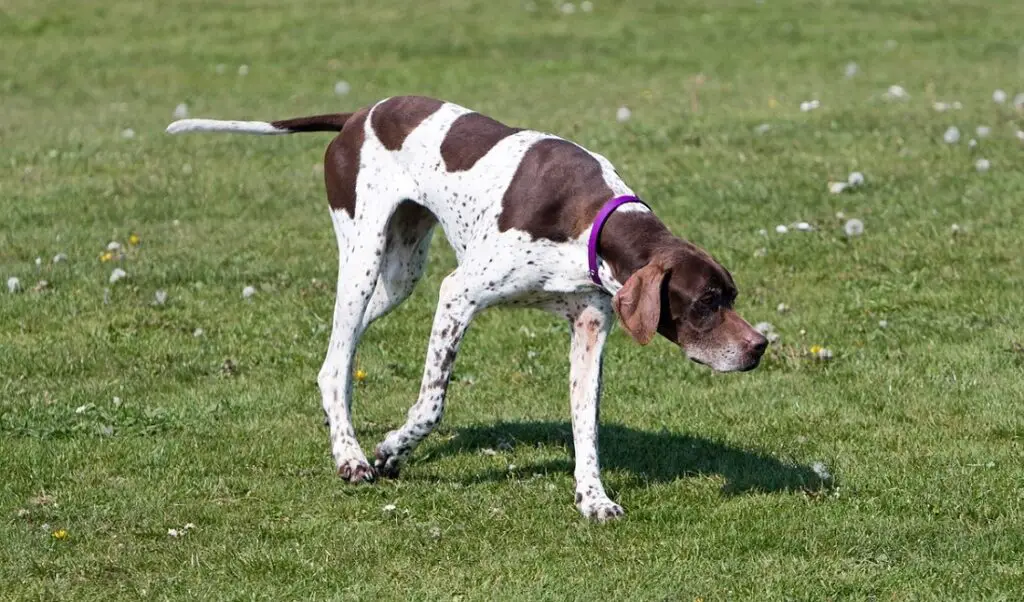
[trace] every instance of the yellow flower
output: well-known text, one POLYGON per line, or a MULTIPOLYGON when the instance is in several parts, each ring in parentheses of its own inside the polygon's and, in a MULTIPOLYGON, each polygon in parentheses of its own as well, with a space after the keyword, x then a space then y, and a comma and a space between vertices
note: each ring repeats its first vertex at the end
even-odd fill
POLYGON ((101 254, 99 258, 101 262, 106 262, 110 261, 114 258, 114 254, 110 251, 107 251, 102 254, 101 254))
POLYGON ((52 532, 52 537, 58 540, 63 540, 67 538, 69 533, 64 529, 59 529, 52 532))
POLYGON ((774 97, 770 97, 768 103, 769 108, 775 108, 778 106, 778 102, 774 97))
POLYGON ((141 243, 141 238, 135 233, 131 233, 128 238, 129 245, 136 246, 141 243))
POLYGON ((812 345, 809 350, 811 354, 816 355, 817 355, 821 352, 822 348, 820 345, 812 345))
POLYGON ((365 371, 361 369, 357 369, 355 373, 355 377, 357 381, 362 381, 366 379, 367 375, 365 371))

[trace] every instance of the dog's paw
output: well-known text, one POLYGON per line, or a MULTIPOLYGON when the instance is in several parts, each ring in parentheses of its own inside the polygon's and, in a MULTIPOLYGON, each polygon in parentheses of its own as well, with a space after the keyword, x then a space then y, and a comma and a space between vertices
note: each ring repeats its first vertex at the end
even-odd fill
POLYGON ((375 453, 374 469, 378 475, 385 478, 394 479, 398 477, 400 472, 402 459, 399 455, 388 452, 382 444, 376 448, 375 453))
POLYGON ((353 459, 342 462, 337 471, 339 476, 346 481, 353 484, 372 482, 375 477, 375 470, 366 461, 353 459))
POLYGON ((577 495, 577 500, 576 505, 582 515, 591 520, 601 523, 624 516, 625 512, 623 508, 606 497, 587 498, 577 495))

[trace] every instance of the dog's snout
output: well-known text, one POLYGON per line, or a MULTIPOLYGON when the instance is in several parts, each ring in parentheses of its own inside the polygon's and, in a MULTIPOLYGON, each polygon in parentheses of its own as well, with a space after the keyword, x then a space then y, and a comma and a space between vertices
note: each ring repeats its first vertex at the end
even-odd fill
POLYGON ((768 346, 768 342, 767 338, 759 333, 755 332, 744 341, 744 342, 750 354, 754 355, 756 357, 762 356, 768 346))

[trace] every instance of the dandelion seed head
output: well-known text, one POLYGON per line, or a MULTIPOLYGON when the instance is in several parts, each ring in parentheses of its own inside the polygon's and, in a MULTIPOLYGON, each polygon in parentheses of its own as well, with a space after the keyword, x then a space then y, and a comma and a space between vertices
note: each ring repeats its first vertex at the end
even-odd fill
POLYGON ((960 140, 961 135, 959 129, 955 126, 951 126, 943 133, 943 141, 948 144, 954 144, 960 140))
POLYGON ((617 122, 625 122, 630 119, 632 114, 630 109, 626 106, 622 106, 617 109, 616 116, 617 122))
POLYGON ((847 236, 858 236, 864 233, 864 225, 862 221, 855 218, 847 220, 844 226, 844 230, 847 236))

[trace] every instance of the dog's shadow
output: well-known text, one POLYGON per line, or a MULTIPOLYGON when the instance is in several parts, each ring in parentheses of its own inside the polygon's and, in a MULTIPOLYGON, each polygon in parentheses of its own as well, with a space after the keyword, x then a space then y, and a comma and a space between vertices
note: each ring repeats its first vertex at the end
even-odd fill
MULTIPOLYGON (((630 480, 642 483, 664 483, 687 477, 717 475, 725 479, 721 492, 727 495, 782 492, 823 492, 835 487, 835 482, 832 476, 796 462, 786 462, 759 452, 747 450, 705 438, 668 432, 647 432, 616 424, 607 424, 600 427, 599 454, 602 468, 625 473, 630 480)), ((571 459, 572 439, 570 424, 556 422, 503 422, 492 425, 463 427, 456 430, 455 436, 431 451, 426 461, 447 456, 479 452, 485 449, 507 449, 522 446, 564 446, 570 450, 566 458, 518 467, 520 471, 546 472, 563 471, 572 474, 573 464, 571 459)), ((475 482, 508 479, 508 472, 501 470, 492 470, 477 474, 471 479, 475 482)))

